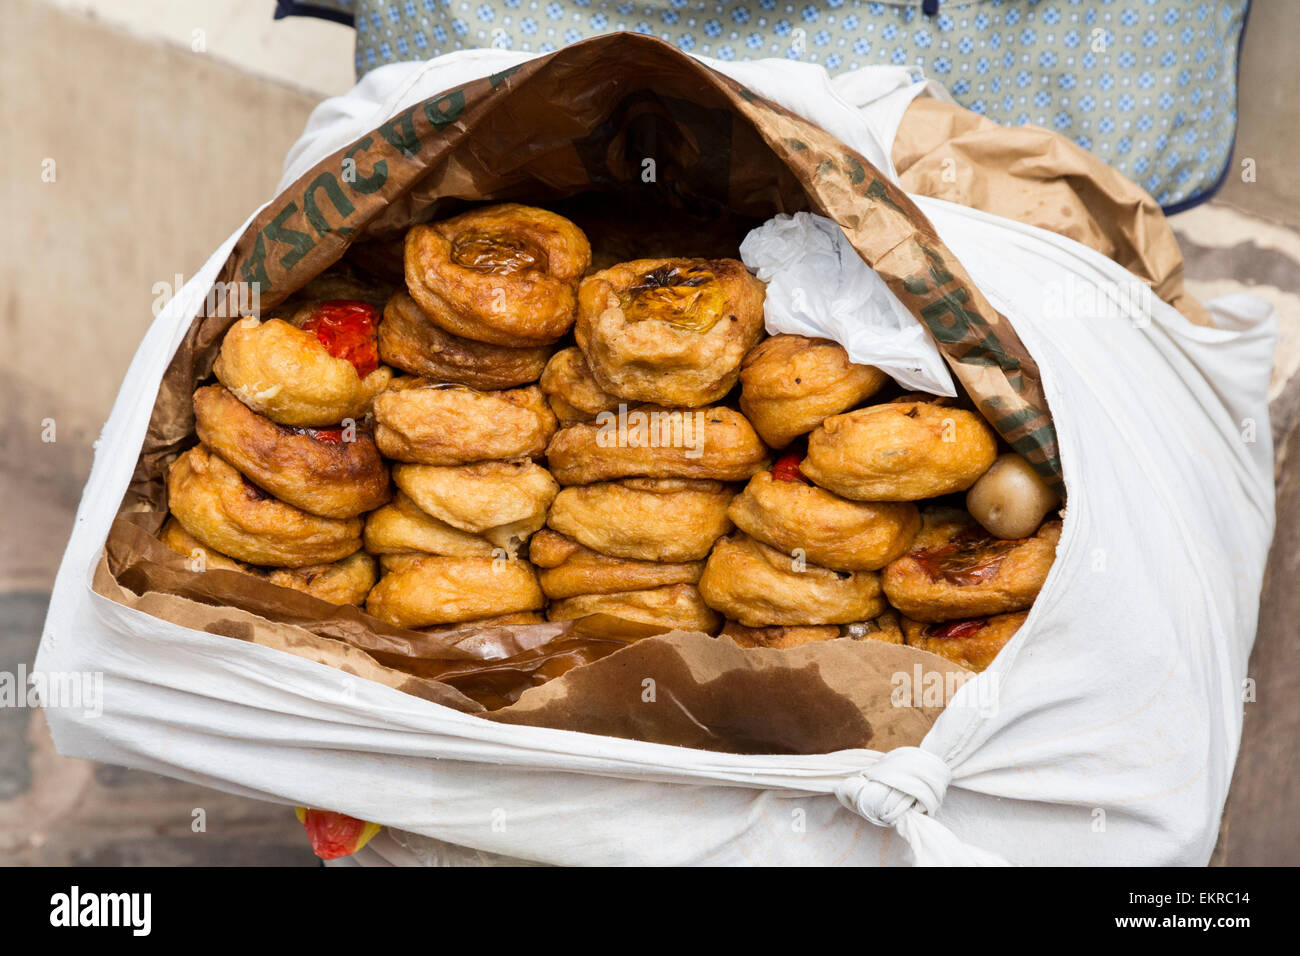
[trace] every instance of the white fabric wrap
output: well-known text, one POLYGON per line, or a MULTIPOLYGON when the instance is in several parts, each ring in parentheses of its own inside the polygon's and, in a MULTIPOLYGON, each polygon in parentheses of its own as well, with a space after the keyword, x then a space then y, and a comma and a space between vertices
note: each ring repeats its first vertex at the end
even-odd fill
MULTIPOLYGON (((1197 328, 1159 301, 1141 316, 1117 315, 1097 304, 1132 277, 1105 257, 1055 234, 938 201, 914 197, 984 292, 1014 326, 1038 363, 1056 423, 1070 504, 1055 566, 1026 623, 988 670, 961 688, 919 747, 806 756, 729 755, 480 720, 273 650, 183 628, 107 601, 90 591, 90 578, 137 458, 161 375, 242 226, 217 251, 153 323, 135 357, 104 430, 56 586, 36 666, 46 672, 103 673, 103 715, 50 707, 49 725, 61 753, 141 768, 271 801, 329 808, 389 825, 397 833, 533 862, 577 864, 1204 864, 1211 852, 1239 741, 1246 662, 1254 638, 1260 582, 1273 522, 1272 456, 1265 398, 1274 332, 1271 310, 1247 296, 1209 303, 1221 327, 1197 328)), ((887 151, 907 103, 937 91, 903 69, 873 68, 829 80, 820 68, 786 61, 708 64, 815 122, 894 176, 887 151)), ((472 51, 374 70, 348 95, 322 103, 286 160, 284 184, 410 103, 524 59, 517 53, 472 51)))

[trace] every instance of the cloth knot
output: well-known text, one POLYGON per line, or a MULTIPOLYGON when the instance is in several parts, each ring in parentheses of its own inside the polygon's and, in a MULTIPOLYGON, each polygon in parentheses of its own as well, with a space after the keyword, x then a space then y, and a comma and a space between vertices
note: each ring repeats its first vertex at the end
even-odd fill
POLYGON ((835 793, 841 804, 878 826, 892 827, 906 814, 918 805, 926 814, 933 814, 940 806, 951 778, 951 771, 943 761, 932 753, 917 747, 903 747, 890 751, 870 767, 842 781, 836 786, 835 793))

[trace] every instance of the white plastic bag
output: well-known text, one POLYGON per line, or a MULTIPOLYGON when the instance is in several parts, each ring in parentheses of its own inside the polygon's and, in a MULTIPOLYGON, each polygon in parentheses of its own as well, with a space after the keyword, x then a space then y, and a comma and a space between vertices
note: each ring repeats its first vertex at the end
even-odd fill
MULTIPOLYGON (((103 674, 103 716, 51 707, 47 718, 60 753, 137 767, 280 803, 325 807, 460 846, 542 862, 577 864, 865 864, 922 863, 1203 864, 1210 856, 1239 741, 1245 666, 1254 637, 1260 582, 1273 522, 1272 459, 1265 395, 1272 350, 1272 317, 1247 299, 1210 303, 1226 328, 1197 328, 1159 301, 1144 321, 1077 310, 1132 277, 1110 260, 1060 236, 946 203, 914 197, 985 294, 1007 316, 1038 363, 1057 429, 1069 503, 1056 563, 1025 624, 988 669, 963 687, 919 747, 806 756, 732 755, 485 721, 278 651, 180 627, 96 595, 89 581, 137 458, 161 375, 242 226, 156 319, 137 353, 104 431, 54 592, 36 667, 41 671, 103 674), (1048 319, 1041 306, 1063 283, 1098 294, 1067 297, 1065 313, 1048 319)), ((764 61, 711 65, 829 130, 885 170, 901 102, 923 90, 895 70, 863 71, 846 84, 807 64, 764 61)), ((372 72, 365 88, 319 108, 293 155, 290 174, 365 132, 398 107, 518 61, 518 55, 476 51, 372 72)))
POLYGON ((836 222, 804 211, 791 215, 779 214, 748 233, 740 248, 743 261, 767 285, 764 306, 765 322, 768 332, 832 338, 843 345, 854 363, 877 366, 905 388, 947 396, 957 395, 950 373, 929 331, 910 312, 874 270, 863 261, 836 222))

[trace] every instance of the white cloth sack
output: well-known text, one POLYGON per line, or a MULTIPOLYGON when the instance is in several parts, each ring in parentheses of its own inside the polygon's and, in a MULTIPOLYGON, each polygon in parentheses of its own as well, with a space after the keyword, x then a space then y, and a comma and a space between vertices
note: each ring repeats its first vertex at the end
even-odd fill
MULTIPOLYGON (((275 802, 328 808, 490 854, 567 864, 1065 864, 1204 864, 1211 853, 1238 746, 1246 662, 1254 636, 1262 571, 1273 527, 1270 435, 1265 397, 1274 334, 1272 314, 1247 297, 1211 303, 1225 329, 1199 328, 1159 301, 1143 322, 1077 308, 1132 278, 1120 266, 1067 238, 943 202, 913 197, 1037 360, 1057 427, 1070 502, 1056 564, 1026 623, 988 670, 964 687, 918 748, 795 756, 729 755, 481 720, 290 655, 161 621, 93 594, 89 580, 136 461, 161 376, 242 225, 157 318, 140 346, 104 430, 56 586, 36 666, 45 673, 103 673, 103 716, 52 707, 47 716, 60 753, 144 769, 275 802), (1066 314, 1046 319, 1043 302, 1065 299, 1066 314), (1062 283, 1097 295, 1059 295, 1062 283)), ((830 80, 820 68, 786 61, 708 64, 819 124, 893 176, 887 150, 907 102, 928 89, 903 70, 878 67, 830 80)), ((352 93, 319 106, 286 163, 285 182, 409 103, 522 60, 518 53, 474 51, 374 70, 352 93)))

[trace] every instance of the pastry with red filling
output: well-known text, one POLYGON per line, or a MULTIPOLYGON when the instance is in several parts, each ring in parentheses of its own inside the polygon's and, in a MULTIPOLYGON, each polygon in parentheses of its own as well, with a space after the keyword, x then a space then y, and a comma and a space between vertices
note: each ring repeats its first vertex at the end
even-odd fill
POLYGON ((340 300, 304 305, 287 320, 272 317, 263 322, 251 317, 236 322, 227 332, 214 367, 217 378, 245 405, 281 425, 312 427, 340 425, 347 419, 362 420, 376 395, 388 385, 393 371, 380 365, 377 341, 378 309, 365 302, 340 300))
POLYGON ((382 506, 391 498, 389 472, 370 433, 364 426, 314 427, 281 425, 243 405, 230 391, 218 384, 198 388, 193 398, 198 439, 253 482, 286 503, 324 517, 349 518, 382 506))
POLYGON ((1001 614, 1029 609, 1041 589, 1053 564, 1061 530, 1060 520, 1045 521, 1033 537, 1013 540, 994 539, 965 510, 933 507, 922 512, 922 527, 906 554, 887 565, 881 581, 890 603, 907 617, 927 623, 1001 614))

